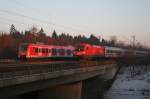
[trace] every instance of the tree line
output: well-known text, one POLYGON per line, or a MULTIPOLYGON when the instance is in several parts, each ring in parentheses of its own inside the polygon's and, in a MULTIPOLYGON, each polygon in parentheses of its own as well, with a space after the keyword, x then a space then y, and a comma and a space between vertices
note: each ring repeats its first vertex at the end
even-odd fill
MULTIPOLYGON (((111 46, 127 48, 132 48, 132 46, 130 45, 125 45, 124 43, 117 41, 116 37, 115 36, 110 39, 111 40, 106 40, 103 38, 100 39, 95 36, 96 35, 91 34, 90 37, 87 37, 83 35, 71 36, 70 34, 64 33, 59 34, 54 30, 52 34, 52 36, 47 36, 42 27, 39 31, 38 31, 36 27, 32 27, 30 30, 26 30, 23 32, 19 32, 21 31, 16 30, 15 26, 12 24, 10 28, 10 32, 8 33, 0 32, 0 59, 9 58, 17 58, 17 56, 19 44, 24 43, 32 43, 41 42, 45 44, 52 45, 71 45, 75 46, 81 43, 85 43, 97 45, 111 46)), ((138 47, 134 46, 134 48, 143 50, 147 49, 142 46, 138 47)))

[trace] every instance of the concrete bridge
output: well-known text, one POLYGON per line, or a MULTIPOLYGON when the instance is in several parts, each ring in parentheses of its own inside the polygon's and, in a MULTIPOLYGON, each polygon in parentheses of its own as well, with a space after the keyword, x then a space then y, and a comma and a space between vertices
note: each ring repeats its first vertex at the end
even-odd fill
POLYGON ((10 66, 0 68, 1 71, 0 76, 0 99, 27 99, 25 98, 32 99, 51 99, 49 98, 56 99, 91 99, 92 95, 91 96, 92 91, 96 91, 99 85, 100 87, 102 83, 96 84, 97 83, 102 81, 102 79, 108 80, 106 79, 112 79, 118 69, 117 63, 113 62, 112 62, 108 64, 103 64, 99 62, 66 62, 68 63, 50 64, 36 64, 28 66, 20 64, 17 65, 23 65, 19 67, 19 66, 15 67, 10 65, 10 66), (5 70, 5 68, 9 68, 10 69, 5 70), (36 65, 38 66, 33 66, 36 65))

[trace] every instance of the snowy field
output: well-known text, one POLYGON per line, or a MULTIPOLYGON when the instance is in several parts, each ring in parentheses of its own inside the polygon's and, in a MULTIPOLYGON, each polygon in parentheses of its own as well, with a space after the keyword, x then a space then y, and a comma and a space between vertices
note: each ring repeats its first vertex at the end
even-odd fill
POLYGON ((150 99, 150 65, 145 66, 141 65, 132 65, 128 66, 123 66, 119 72, 119 73, 116 78, 116 79, 113 84, 111 88, 106 92, 103 99, 150 99))

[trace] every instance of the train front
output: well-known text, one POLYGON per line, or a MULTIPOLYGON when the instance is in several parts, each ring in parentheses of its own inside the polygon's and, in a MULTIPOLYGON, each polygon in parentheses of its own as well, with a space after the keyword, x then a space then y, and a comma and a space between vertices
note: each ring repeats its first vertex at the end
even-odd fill
POLYGON ((74 56, 81 57, 85 55, 84 45, 80 44, 82 45, 78 45, 75 50, 74 52, 74 56))
POLYGON ((21 44, 19 45, 18 58, 21 59, 26 59, 27 57, 27 52, 28 44, 26 43, 21 44))

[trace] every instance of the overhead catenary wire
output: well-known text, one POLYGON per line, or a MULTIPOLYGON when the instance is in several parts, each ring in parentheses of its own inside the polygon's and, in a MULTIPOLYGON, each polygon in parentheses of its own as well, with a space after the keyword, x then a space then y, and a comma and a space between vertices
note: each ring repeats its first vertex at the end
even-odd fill
MULTIPOLYGON (((14 0, 13 4, 14 3, 18 5, 22 5, 19 7, 25 8, 23 9, 27 9, 27 8, 31 10, 29 11, 32 11, 37 14, 39 14, 39 11, 35 8, 32 6, 33 7, 29 6, 27 5, 29 4, 25 4, 21 2, 18 0, 14 0)), ((69 27, 69 29, 78 31, 82 32, 86 32, 87 33, 87 31, 85 31, 85 29, 84 30, 80 27, 83 27, 78 24, 77 28, 74 28, 74 26, 66 26, 58 24, 56 24, 52 22, 52 20, 51 18, 51 22, 47 21, 47 22, 52 23, 51 25, 55 25, 60 27, 67 28, 68 29, 69 27), (80 29, 79 30, 79 28, 80 28, 80 29)), ((84 28, 88 28, 87 26, 84 28)), ((52 15, 52 14, 51 13, 51 15, 52 15)))
POLYGON ((71 27, 66 26, 58 24, 57 24, 50 22, 49 22, 45 20, 43 20, 29 16, 16 12, 12 11, 4 10, 5 9, 0 9, 0 13, 1 12, 9 14, 16 16, 23 17, 27 19, 31 19, 30 20, 44 23, 53 25, 66 29, 74 30, 86 33, 87 33, 89 32, 85 31, 71 27))

